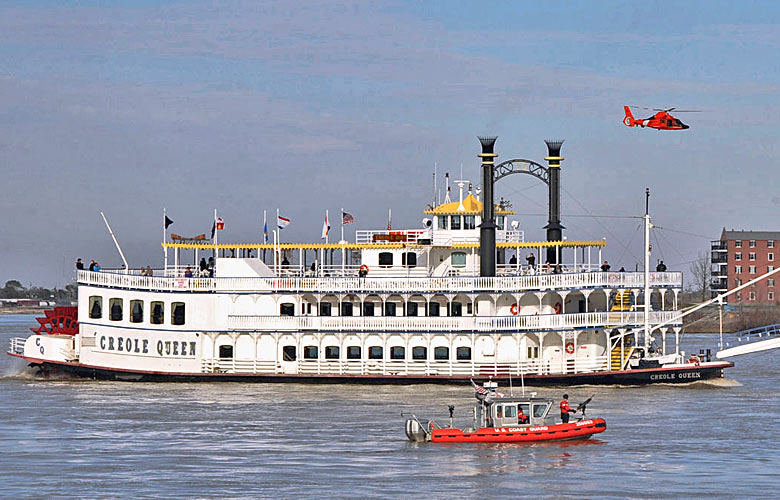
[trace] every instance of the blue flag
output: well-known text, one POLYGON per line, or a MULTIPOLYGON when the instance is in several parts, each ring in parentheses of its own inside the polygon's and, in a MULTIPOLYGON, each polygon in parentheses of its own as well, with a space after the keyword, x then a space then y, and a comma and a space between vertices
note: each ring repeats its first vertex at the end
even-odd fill
POLYGON ((265 222, 264 225, 264 243, 268 243, 269 239, 269 236, 267 222, 265 222))

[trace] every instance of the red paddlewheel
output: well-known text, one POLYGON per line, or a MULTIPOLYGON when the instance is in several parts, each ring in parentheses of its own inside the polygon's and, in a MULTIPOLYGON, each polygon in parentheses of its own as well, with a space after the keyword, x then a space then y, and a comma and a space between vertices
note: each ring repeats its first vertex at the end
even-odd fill
POLYGON ((43 311, 46 317, 40 317, 36 318, 40 325, 38 328, 31 328, 31 331, 36 334, 63 335, 74 335, 79 332, 78 315, 78 308, 74 306, 57 306, 53 309, 43 311))

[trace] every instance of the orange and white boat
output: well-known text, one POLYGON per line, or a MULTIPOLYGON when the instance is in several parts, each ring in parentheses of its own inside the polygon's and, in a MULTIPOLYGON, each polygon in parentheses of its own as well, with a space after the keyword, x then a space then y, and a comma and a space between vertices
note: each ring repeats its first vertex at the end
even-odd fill
POLYGON ((496 392, 497 386, 496 382, 486 382, 483 387, 475 386, 478 403, 474 409, 474 427, 460 429, 453 426, 454 405, 449 406, 450 415, 449 426, 441 428, 433 419, 423 423, 413 414, 406 421, 405 429, 408 440, 416 442, 463 443, 473 442, 518 443, 587 439, 606 430, 606 421, 602 418, 587 418, 585 411, 591 398, 579 404, 576 411, 581 413, 579 418, 567 423, 563 423, 555 410, 554 401, 548 398, 536 397, 536 393, 531 393, 531 397, 506 397, 496 392))

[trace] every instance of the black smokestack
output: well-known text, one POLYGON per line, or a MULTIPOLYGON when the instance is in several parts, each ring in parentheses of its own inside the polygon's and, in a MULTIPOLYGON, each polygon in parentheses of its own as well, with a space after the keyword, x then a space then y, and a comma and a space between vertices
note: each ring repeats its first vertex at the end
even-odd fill
MULTIPOLYGON (((545 227, 546 231, 547 241, 562 241, 562 230, 566 228, 561 225, 560 216, 560 178, 561 162, 564 158, 560 156, 560 150, 564 140, 557 141, 545 140, 548 150, 548 156, 544 159, 548 162, 549 174, 548 208, 549 212, 548 223, 545 227)), ((547 257, 546 261, 555 264, 561 261, 562 248, 558 253, 554 247, 547 248, 547 257)))
POLYGON ((480 275, 487 277, 496 276, 496 228, 494 214, 494 187, 493 178, 494 160, 498 155, 494 153, 494 145, 497 137, 478 137, 482 147, 482 153, 478 155, 482 160, 483 209, 482 220, 480 227, 480 275))

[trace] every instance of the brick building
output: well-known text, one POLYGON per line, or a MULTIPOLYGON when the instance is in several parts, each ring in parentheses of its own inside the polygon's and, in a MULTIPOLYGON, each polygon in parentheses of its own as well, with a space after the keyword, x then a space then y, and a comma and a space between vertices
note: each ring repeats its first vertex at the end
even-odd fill
MULTIPOLYGON (((711 287, 713 296, 732 289, 774 269, 776 250, 780 250, 780 232, 764 231, 741 231, 727 230, 723 228, 720 240, 711 241, 712 282, 711 287)), ((780 290, 773 276, 726 298, 728 304, 776 304, 780 298, 777 294, 780 290)))

